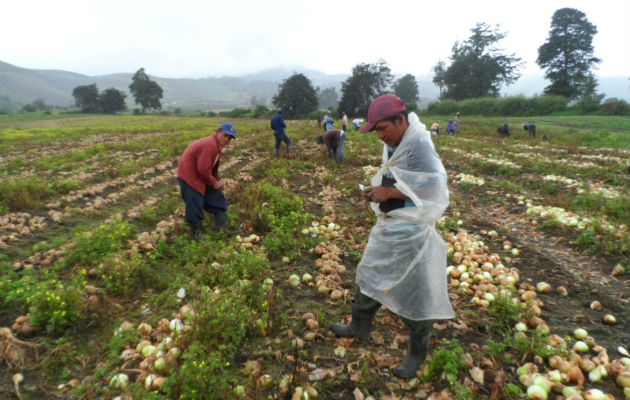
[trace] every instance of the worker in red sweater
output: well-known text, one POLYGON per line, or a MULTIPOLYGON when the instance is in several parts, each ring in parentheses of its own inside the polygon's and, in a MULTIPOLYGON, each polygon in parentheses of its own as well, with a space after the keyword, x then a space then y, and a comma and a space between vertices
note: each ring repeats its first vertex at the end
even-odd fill
POLYGON ((216 229, 222 229, 229 234, 235 234, 235 231, 230 231, 227 227, 227 213, 228 203, 222 191, 223 185, 219 173, 220 158, 222 150, 236 137, 237 129, 229 122, 224 122, 213 135, 195 141, 186 149, 181 158, 177 171, 178 181, 186 207, 185 220, 191 228, 191 237, 195 240, 199 240, 201 231, 201 223, 205 218, 204 210, 214 215, 216 229))

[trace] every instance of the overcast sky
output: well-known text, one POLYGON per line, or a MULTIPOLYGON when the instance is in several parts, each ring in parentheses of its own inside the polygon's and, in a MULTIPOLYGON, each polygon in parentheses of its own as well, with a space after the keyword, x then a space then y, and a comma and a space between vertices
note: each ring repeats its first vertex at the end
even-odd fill
POLYGON ((440 60, 448 62, 454 42, 466 40, 477 23, 498 24, 508 36, 498 43, 509 54, 514 53, 526 63, 521 73, 543 74, 536 63, 539 47, 547 40, 553 13, 560 8, 569 7, 581 10, 599 31, 594 38, 594 55, 604 60, 595 72, 597 76, 630 75, 630 0, 543 0, 484 0, 470 1, 432 0, 387 1, 309 0, 181 0, 177 1, 147 0, 8 0, 3 2, 0 26, 0 60, 23 68, 68 70, 88 75, 133 72, 143 66, 151 76, 179 78, 185 77, 196 78, 250 73, 277 66, 292 67, 301 66, 332 74, 349 73, 355 64, 385 59, 394 73, 431 74, 432 67, 440 60))

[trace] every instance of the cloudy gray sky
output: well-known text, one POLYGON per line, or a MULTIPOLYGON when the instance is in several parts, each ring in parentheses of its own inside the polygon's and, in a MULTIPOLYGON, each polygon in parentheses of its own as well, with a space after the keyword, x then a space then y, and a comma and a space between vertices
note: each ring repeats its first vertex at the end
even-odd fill
POLYGON ((0 60, 20 67, 38 69, 58 69, 93 75, 135 71, 143 66, 150 75, 176 78, 239 75, 278 66, 311 68, 328 73, 349 73, 355 64, 385 59, 394 73, 430 74, 433 66, 440 60, 448 61, 454 42, 466 40, 477 23, 498 24, 508 36, 498 44, 525 61, 524 74, 543 74, 535 62, 538 48, 548 37, 552 15, 559 8, 570 7, 583 11, 590 22, 597 26, 598 32, 594 39, 595 56, 603 60, 596 72, 599 76, 630 75, 630 1, 626 0, 539 0, 502 1, 400 0, 385 1, 311 0, 169 0, 16 0, 3 3, 0 27, 0 60))

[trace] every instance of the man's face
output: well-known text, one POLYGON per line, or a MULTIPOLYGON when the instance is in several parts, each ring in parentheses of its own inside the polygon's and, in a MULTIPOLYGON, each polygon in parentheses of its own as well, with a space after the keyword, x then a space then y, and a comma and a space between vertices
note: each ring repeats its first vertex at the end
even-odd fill
POLYGON ((219 145, 220 145, 222 149, 224 147, 228 145, 231 140, 231 137, 227 135, 222 131, 219 131, 218 136, 219 145))
POLYGON ((408 127, 405 118, 399 114, 394 122, 387 120, 381 120, 376 124, 374 129, 377 133, 380 139, 386 144, 391 147, 396 147, 400 142, 404 134, 408 127))

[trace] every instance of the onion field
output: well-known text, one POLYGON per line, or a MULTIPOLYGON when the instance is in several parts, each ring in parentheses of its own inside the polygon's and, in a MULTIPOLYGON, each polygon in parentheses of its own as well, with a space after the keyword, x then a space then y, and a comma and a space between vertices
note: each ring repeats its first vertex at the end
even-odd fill
MULTIPOLYGON (((448 284, 456 319, 434 322, 429 357, 414 379, 401 380, 391 374, 406 355, 409 337, 402 321, 384 307, 378 311, 370 341, 334 337, 328 328, 332 322, 349 322, 355 287, 354 274, 375 218, 357 184, 366 184, 379 168, 382 145, 375 134, 348 133, 344 166, 327 159, 325 149, 314 141, 323 132, 315 121, 288 121, 287 133, 294 143, 290 156, 275 157, 273 136, 267 119, 235 119, 238 135, 223 153, 220 170, 229 204, 229 226, 241 232, 235 237, 214 230, 211 216, 204 222, 202 240, 191 242, 175 173, 180 155, 192 141, 213 133, 223 119, 191 116, 113 116, 57 115, 26 118, 0 115, 0 399, 513 399, 630 399, 630 204, 629 200, 630 120, 622 117, 540 117, 536 139, 520 128, 521 119, 465 117, 461 134, 432 137, 449 176, 450 207, 436 225, 448 247, 448 284), (512 126, 512 137, 499 139, 495 129, 506 121, 512 126)), ((445 116, 420 116, 426 125, 445 116)))

